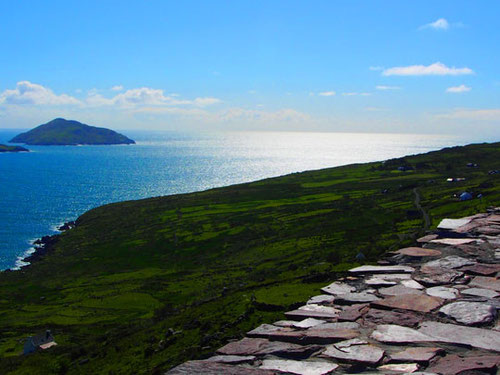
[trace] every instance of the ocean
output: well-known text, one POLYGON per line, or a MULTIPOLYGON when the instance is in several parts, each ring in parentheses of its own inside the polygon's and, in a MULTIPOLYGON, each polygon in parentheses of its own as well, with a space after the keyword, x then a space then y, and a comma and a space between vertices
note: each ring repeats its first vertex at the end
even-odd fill
MULTIPOLYGON (((27 146, 32 153, 0 153, 0 269, 19 268, 25 264, 22 260, 32 249, 31 242, 42 236, 55 233, 62 223, 75 219, 87 210, 107 203, 202 190, 302 171, 386 159, 480 141, 496 141, 485 139, 473 139, 469 136, 439 135, 324 133, 275 132, 193 133, 122 131, 128 136, 136 140, 137 144, 128 146, 27 146)), ((0 130, 0 143, 6 143, 20 130, 0 130)))

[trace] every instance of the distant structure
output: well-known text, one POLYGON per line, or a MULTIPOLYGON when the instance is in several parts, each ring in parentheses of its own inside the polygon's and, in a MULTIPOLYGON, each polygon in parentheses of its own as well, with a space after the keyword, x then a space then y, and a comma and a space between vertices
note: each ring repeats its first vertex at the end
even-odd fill
POLYGON ((459 197, 461 201, 464 201, 473 199, 473 196, 468 192, 464 192, 459 196, 461 197, 459 197))
POLYGON ((50 330, 47 330, 43 333, 41 333, 34 336, 29 337, 26 341, 24 347, 23 354, 25 355, 34 352, 39 349, 45 350, 53 346, 57 345, 53 336, 50 330))

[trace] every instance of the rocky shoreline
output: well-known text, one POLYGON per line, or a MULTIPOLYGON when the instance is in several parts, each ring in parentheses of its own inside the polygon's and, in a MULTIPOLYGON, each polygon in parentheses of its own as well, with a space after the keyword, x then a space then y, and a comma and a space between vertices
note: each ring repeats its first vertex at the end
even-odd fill
POLYGON ((433 375, 498 374, 500 367, 500 322, 497 317, 500 306, 500 206, 483 213, 459 219, 443 219, 437 230, 417 240, 418 246, 405 248, 389 253, 375 265, 365 265, 351 269, 349 275, 322 288, 322 294, 311 298, 306 304, 285 314, 287 320, 262 325, 247 333, 243 339, 230 342, 215 352, 213 356, 204 360, 189 361, 167 372, 168 375, 200 374, 263 375, 281 374, 314 375, 359 373, 364 374, 424 374, 433 375))
POLYGON ((64 232, 77 226, 75 221, 68 221, 56 229, 61 232, 57 234, 51 235, 47 235, 35 240, 33 244, 34 251, 26 257, 21 260, 29 264, 22 267, 28 266, 39 260, 54 249, 55 244, 59 241, 59 237, 62 232, 64 232))

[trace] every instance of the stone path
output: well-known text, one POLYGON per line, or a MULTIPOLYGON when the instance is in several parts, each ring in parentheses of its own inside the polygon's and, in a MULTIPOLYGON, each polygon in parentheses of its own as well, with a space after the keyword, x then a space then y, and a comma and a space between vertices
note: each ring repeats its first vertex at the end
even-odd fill
POLYGON ((500 324, 497 315, 500 305, 500 208, 494 208, 485 213, 459 219, 444 219, 438 227, 438 232, 422 237, 417 242, 422 246, 402 249, 391 253, 378 265, 361 266, 350 270, 351 275, 322 288, 323 294, 311 298, 304 306, 284 314, 289 319, 269 324, 264 324, 247 333, 247 338, 231 342, 219 349, 214 356, 205 360, 187 362, 171 370, 166 374, 253 374, 257 375, 286 374, 318 375, 355 373, 370 374, 497 374, 500 368, 500 324))

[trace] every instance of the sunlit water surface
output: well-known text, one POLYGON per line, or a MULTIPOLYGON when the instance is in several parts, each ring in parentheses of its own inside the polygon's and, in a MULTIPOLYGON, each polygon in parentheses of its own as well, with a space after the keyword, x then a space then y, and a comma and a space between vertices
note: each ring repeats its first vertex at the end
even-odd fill
MULTIPOLYGON (((385 159, 479 141, 493 141, 485 139, 473 139, 469 136, 388 134, 379 134, 255 132, 206 134, 185 134, 166 132, 125 132, 138 143, 131 146, 29 146, 30 153, 0 153, 0 270, 23 265, 22 258, 30 251, 33 240, 44 235, 53 234, 61 223, 74 219, 89 209, 111 202, 202 190, 301 171, 385 159)), ((0 143, 5 143, 19 131, 0 130, 0 143)))

